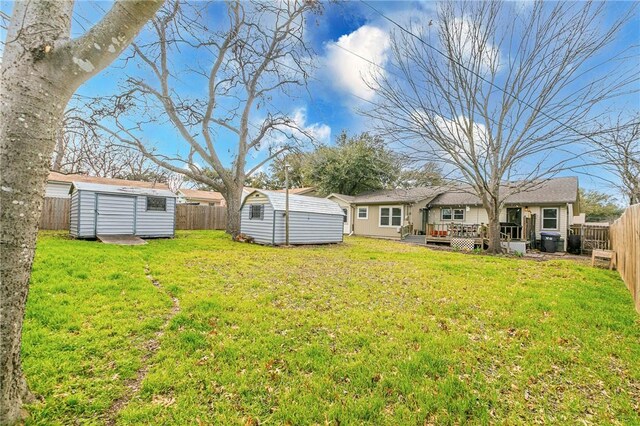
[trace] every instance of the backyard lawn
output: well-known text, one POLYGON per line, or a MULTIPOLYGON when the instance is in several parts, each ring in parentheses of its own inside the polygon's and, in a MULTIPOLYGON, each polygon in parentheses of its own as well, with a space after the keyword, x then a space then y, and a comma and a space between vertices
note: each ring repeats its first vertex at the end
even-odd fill
POLYGON ((62 233, 42 233, 39 239, 24 330, 24 366, 31 388, 40 399, 28 407, 30 424, 337 424, 524 424, 539 423, 640 424, 640 318, 618 273, 565 261, 538 262, 436 251, 385 241, 349 237, 342 245, 293 248, 280 248, 234 243, 221 231, 180 232, 174 240, 152 240, 145 246, 122 247, 69 239, 62 233))

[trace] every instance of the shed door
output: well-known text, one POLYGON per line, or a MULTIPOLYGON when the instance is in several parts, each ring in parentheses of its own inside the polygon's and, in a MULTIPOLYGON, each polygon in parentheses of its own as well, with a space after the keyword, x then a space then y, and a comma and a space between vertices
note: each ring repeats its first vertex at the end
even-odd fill
POLYGON ((135 231, 134 229, 135 213, 135 197, 114 195, 98 194, 96 202, 96 235, 133 235, 135 231))

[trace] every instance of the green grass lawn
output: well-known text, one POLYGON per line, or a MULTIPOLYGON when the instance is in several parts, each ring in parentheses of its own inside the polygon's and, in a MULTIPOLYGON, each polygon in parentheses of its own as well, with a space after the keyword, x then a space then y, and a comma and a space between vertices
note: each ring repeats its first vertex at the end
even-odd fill
POLYGON ((148 361, 148 372, 138 392, 117 416, 117 424, 393 424, 529 424, 533 423, 640 424, 640 321, 627 291, 617 273, 564 261, 538 262, 434 251, 387 241, 349 238, 339 246, 276 248, 234 243, 222 232, 181 232, 174 240, 152 240, 146 246, 126 247, 71 240, 62 234, 42 233, 39 239, 24 330, 24 366, 31 388, 42 399, 29 407, 30 424, 104 424, 114 401, 128 392, 126 384, 141 369, 146 344, 160 328, 172 308, 172 300, 145 277, 145 264, 163 287, 179 298, 181 311, 171 319, 157 351, 148 361))

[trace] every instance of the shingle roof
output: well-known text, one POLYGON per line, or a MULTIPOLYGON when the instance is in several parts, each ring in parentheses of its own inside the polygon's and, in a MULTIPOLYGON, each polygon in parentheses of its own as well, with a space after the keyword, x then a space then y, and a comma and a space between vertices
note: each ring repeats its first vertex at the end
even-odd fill
MULTIPOLYGON (((344 214, 340 206, 334 202, 328 199, 301 195, 289 194, 289 211, 319 213, 344 216, 344 214)), ((254 190, 245 197, 245 201, 254 193, 261 193, 267 197, 276 211, 285 211, 286 195, 287 194, 275 191, 259 190, 254 190)))
POLYGON ((206 200, 213 201, 222 201, 225 199, 220 192, 202 190, 186 189, 180 189, 179 192, 182 193, 185 198, 190 198, 206 200))
POLYGON ((405 189, 396 189, 375 191, 354 196, 350 196, 339 194, 331 194, 354 204, 379 204, 402 203, 412 203, 424 200, 430 201, 444 190, 444 187, 435 186, 431 187, 421 187, 405 189))
POLYGON ((73 189, 91 191, 103 193, 119 194, 124 195, 145 195, 165 197, 177 197, 174 193, 167 189, 145 188, 116 185, 110 185, 86 182, 72 182, 71 191, 73 191, 73 189))
MULTIPOLYGON (((290 194, 294 194, 303 195, 310 192, 314 192, 316 189, 315 187, 303 187, 299 188, 290 188, 289 191, 290 194)), ((280 189, 275 191, 279 192, 286 192, 286 190, 284 189, 280 189)))
MULTIPOLYGON (((432 205, 440 206, 455 205, 478 205, 482 204, 478 196, 474 194, 470 187, 460 185, 454 187, 448 186, 416 187, 418 188, 382 190, 363 194, 356 196, 349 196, 341 194, 332 194, 328 197, 334 196, 352 204, 378 204, 413 203, 425 200, 432 205)), ((563 177, 546 180, 535 186, 530 190, 513 194, 507 197, 506 204, 552 204, 576 202, 578 197, 578 181, 576 177, 563 177)), ((507 193, 509 186, 505 184, 502 194, 507 193)))
POLYGON ((91 176, 79 174, 65 174, 53 171, 50 171, 47 181, 64 182, 70 183, 77 182, 93 183, 111 185, 120 185, 130 187, 165 189, 169 189, 166 184, 157 182, 149 182, 120 179, 100 177, 91 176))
MULTIPOLYGON (((555 178, 543 181, 529 190, 513 194, 507 197, 505 201, 506 204, 517 204, 521 205, 530 204, 547 204, 570 203, 576 202, 578 197, 578 181, 576 177, 563 177, 561 178, 555 178)), ((478 205, 482 204, 480 198, 462 186, 458 189, 444 192, 432 201, 431 205, 438 206, 461 205, 478 205)), ((505 185, 502 189, 503 193, 509 191, 509 186, 505 185)))

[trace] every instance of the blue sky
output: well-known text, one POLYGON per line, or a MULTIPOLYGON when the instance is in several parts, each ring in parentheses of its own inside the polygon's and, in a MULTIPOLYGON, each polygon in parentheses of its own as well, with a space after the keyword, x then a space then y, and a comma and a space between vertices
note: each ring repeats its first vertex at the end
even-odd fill
MULTIPOLYGON (((354 133, 373 129, 370 123, 356 112, 367 104, 358 98, 371 99, 374 95, 362 82, 360 76, 369 72, 371 65, 340 47, 346 48, 384 67, 387 56, 387 41, 392 25, 360 1, 325 3, 324 12, 310 20, 306 27, 306 39, 315 52, 314 61, 317 67, 308 82, 308 91, 297 91, 297 96, 276 96, 271 102, 277 109, 297 117, 300 122, 321 141, 331 143, 342 130, 354 133)), ((430 2, 406 1, 385 2, 373 1, 373 5, 385 14, 401 22, 407 22, 412 19, 426 20, 434 16, 435 3, 430 2)), ((130 66, 123 66, 121 61, 116 63, 81 87, 77 93, 87 96, 117 94, 118 84, 127 74, 137 72, 130 66)), ((81 34, 101 17, 103 10, 109 10, 110 2, 77 1, 73 25, 73 35, 81 34)), ((145 129, 145 138, 164 153, 185 152, 184 144, 169 125, 145 129)), ((640 20, 637 12, 635 17, 623 30, 614 49, 640 43, 640 20)), ((619 112, 640 109, 638 93, 614 100, 609 106, 613 117, 619 112)), ((581 185, 590 188, 604 187, 603 182, 591 176, 580 175, 581 185)), ((609 18, 614 17, 621 9, 629 7, 629 2, 612 2, 607 4, 609 18)), ((189 87, 181 88, 195 95, 204 86, 187 77, 189 87)), ((640 69, 639 57, 631 57, 632 66, 640 69)), ((7 2, 2 2, 2 10, 10 14, 11 5, 7 2)), ((228 150, 223 156, 224 161, 230 161, 232 151, 228 150)), ((251 161, 259 161, 264 153, 257 152, 251 161)))

